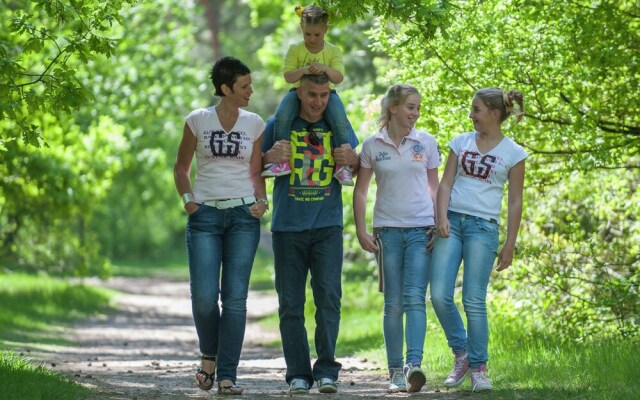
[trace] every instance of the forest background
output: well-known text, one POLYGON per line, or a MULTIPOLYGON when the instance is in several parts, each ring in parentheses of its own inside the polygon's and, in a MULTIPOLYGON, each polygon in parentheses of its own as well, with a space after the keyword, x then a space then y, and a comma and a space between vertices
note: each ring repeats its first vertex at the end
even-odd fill
MULTIPOLYGON (((443 150, 453 136, 472 129, 467 116, 474 90, 489 86, 522 90, 527 105, 524 122, 505 126, 507 133, 529 151, 523 217, 514 265, 492 279, 492 304, 512 319, 571 341, 605 338, 631 338, 636 342, 639 332, 640 184, 640 3, 632 0, 576 0, 432 1, 339 0, 317 2, 333 15, 326 39, 344 49, 347 77, 338 89, 361 141, 375 131, 380 98, 390 84, 405 82, 417 86, 422 94, 422 115, 416 126, 433 134, 443 150)), ((301 39, 293 2, 273 0, 175 0, 53 1, 0 0, 0 263, 6 271, 39 272, 59 276, 109 276, 112 262, 119 260, 156 261, 184 258, 184 212, 173 184, 172 170, 185 116, 192 109, 216 104, 208 74, 214 60, 228 54, 241 59, 251 66, 254 92, 249 109, 268 119, 289 87, 281 75, 281 61, 288 45, 301 39)), ((370 282, 376 279, 374 261, 358 247, 352 216, 350 190, 345 190, 345 280, 370 282)), ((264 216, 265 230, 269 227, 270 214, 264 216)))

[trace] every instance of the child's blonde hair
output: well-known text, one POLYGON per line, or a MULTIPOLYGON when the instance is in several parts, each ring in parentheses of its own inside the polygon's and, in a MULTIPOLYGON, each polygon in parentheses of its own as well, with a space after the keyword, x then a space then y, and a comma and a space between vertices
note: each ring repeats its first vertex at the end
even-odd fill
POLYGON ((299 5, 294 8, 296 13, 301 19, 301 25, 307 24, 311 25, 322 24, 328 24, 329 14, 325 10, 318 6, 314 5, 309 5, 305 7, 299 5))
POLYGON ((406 101, 407 97, 413 94, 420 96, 418 89, 412 85, 408 84, 395 84, 389 88, 381 103, 381 112, 378 121, 379 128, 381 129, 388 125, 391 117, 391 113, 389 109, 392 106, 397 106, 401 105, 406 101))

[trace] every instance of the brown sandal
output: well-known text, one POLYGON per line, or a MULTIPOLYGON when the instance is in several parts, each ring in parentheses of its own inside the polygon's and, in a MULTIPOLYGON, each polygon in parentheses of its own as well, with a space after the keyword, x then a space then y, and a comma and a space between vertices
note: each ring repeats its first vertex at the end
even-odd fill
POLYGON ((230 380, 221 380, 218 384, 218 394, 227 395, 240 395, 243 393, 244 389, 238 385, 234 384, 234 382, 230 380))
POLYGON ((216 356, 208 356, 202 355, 201 360, 206 361, 213 361, 213 371, 209 372, 205 371, 202 367, 198 367, 195 378, 196 380, 197 386, 201 389, 206 391, 211 390, 214 384, 215 380, 216 356), (204 380, 199 379, 199 375, 206 377, 204 380))

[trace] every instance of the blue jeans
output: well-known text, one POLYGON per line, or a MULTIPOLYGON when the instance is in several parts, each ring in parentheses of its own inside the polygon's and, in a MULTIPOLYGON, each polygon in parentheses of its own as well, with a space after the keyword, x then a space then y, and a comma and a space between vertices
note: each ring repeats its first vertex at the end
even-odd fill
POLYGON ((384 306, 383 327, 387 356, 388 368, 399 368, 404 365, 402 352, 403 348, 403 316, 406 315, 406 329, 405 333, 407 346, 406 363, 421 363, 426 332, 426 292, 430 277, 430 269, 431 253, 427 250, 426 246, 430 239, 426 227, 406 228, 395 228, 385 227, 378 230, 376 235, 380 249, 378 257, 382 256, 384 284, 384 306))
POLYGON ((341 299, 341 278, 343 255, 343 246, 342 227, 334 226, 325 228, 311 229, 301 232, 272 232, 275 269, 275 283, 279 301, 280 330, 284 355, 287 367, 286 380, 289 384, 293 378, 306 379, 310 384, 322 378, 337 380, 342 365, 335 360, 335 350, 339 330, 341 299), (311 285, 315 307, 315 344, 318 357, 312 368, 304 314, 307 276, 311 272, 311 285))
POLYGON ((488 350, 489 332, 486 305, 487 288, 497 253, 498 243, 498 224, 494 221, 455 212, 449 210, 448 217, 451 226, 449 238, 436 237, 432 259, 431 298, 434 309, 446 335, 449 347, 456 353, 468 351, 468 360, 471 367, 476 368, 488 361, 488 350), (468 324, 468 337, 459 312, 454 302, 454 288, 461 261, 464 261, 462 296, 462 301, 468 324))
MULTIPOLYGON (((334 133, 336 147, 349 142, 350 133, 353 129, 348 119, 342 102, 335 90, 332 90, 323 116, 326 121, 334 133)), ((283 98, 275 114, 274 141, 283 140, 290 140, 291 136, 291 127, 293 122, 299 114, 300 110, 300 105, 295 88, 289 91, 283 98)))
POLYGON ((250 215, 249 204, 223 210, 201 204, 199 209, 189 216, 186 231, 186 238, 189 260, 190 284, 193 316, 202 354, 212 356, 217 354, 217 380, 229 379, 236 383, 237 368, 243 343, 246 321, 246 305, 250 275, 260 236, 260 220, 250 215))

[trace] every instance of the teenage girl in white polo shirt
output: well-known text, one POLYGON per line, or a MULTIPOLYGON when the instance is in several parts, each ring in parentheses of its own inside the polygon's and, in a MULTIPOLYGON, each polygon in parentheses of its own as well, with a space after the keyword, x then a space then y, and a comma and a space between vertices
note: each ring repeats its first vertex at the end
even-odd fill
POLYGON ((431 239, 431 227, 435 224, 434 207, 438 184, 438 169, 440 157, 435 139, 430 134, 417 130, 414 126, 420 115, 421 98, 416 88, 406 84, 398 84, 391 87, 381 102, 380 131, 365 140, 360 154, 361 164, 354 193, 354 212, 358 239, 364 251, 375 252, 380 267, 379 276, 384 298, 383 327, 390 378, 389 392, 419 392, 426 382, 426 377, 421 367, 426 329, 426 312, 425 297, 429 279, 431 252, 426 248, 431 239), (368 233, 365 220, 367 192, 371 177, 375 174, 377 189, 373 217, 374 236, 368 233), (405 335, 407 347, 406 360, 403 360, 403 318, 406 314, 406 325, 405 335))
POLYGON ((489 332, 486 308, 487 287, 496 257, 498 271, 508 268, 511 264, 522 211, 522 196, 525 171, 525 159, 528 155, 522 147, 502 133, 501 124, 511 115, 516 115, 516 122, 523 116, 523 95, 518 91, 505 92, 498 88, 486 88, 476 92, 472 102, 469 118, 473 121, 474 131, 457 136, 449 143, 450 151, 437 196, 437 234, 432 255, 431 300, 455 357, 453 370, 444 383, 449 387, 460 386, 469 370, 473 391, 492 391, 492 386, 486 375, 486 364, 488 360, 488 340, 489 332), (498 232, 504 185, 509 180, 507 233, 504 245, 498 255, 498 232), (464 263, 462 299, 467 320, 468 334, 465 330, 460 314, 454 302, 454 286, 461 262, 464 263))

